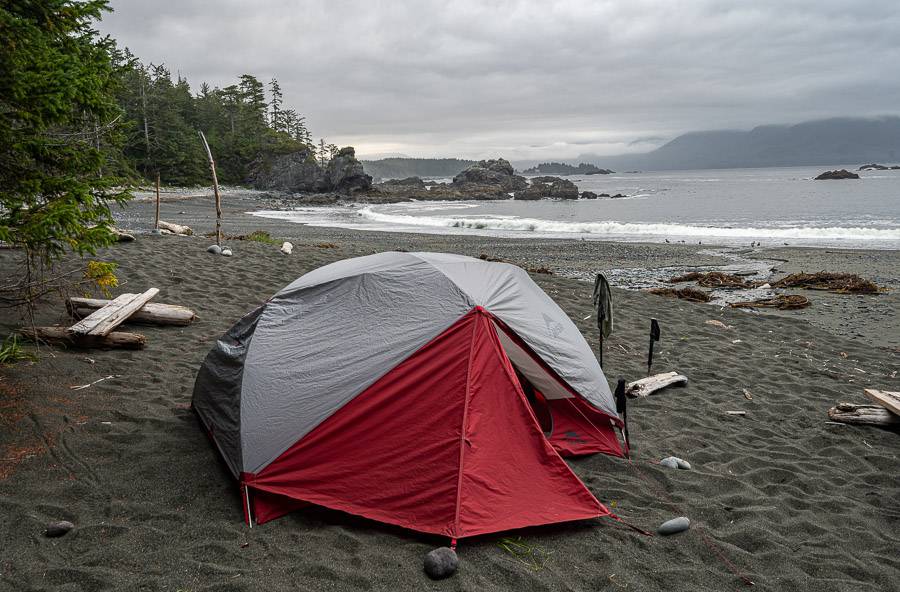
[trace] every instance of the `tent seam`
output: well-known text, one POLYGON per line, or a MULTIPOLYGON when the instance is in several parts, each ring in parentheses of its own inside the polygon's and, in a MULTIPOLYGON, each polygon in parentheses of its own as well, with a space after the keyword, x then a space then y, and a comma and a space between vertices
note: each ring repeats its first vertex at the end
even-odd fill
POLYGON ((458 477, 456 497, 456 508, 452 535, 455 537, 461 537, 461 493, 464 471, 464 464, 466 441, 466 436, 468 421, 468 410, 471 391, 471 370, 473 361, 475 342, 480 314, 476 311, 473 325, 466 371, 466 387, 460 439, 460 447, 458 477))

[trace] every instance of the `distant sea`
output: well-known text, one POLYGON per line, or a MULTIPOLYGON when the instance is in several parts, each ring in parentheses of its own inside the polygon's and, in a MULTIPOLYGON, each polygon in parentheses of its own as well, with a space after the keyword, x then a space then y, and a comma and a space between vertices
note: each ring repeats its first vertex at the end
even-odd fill
POLYGON ((567 238, 637 242, 677 242, 749 246, 752 241, 768 246, 779 245, 882 249, 900 249, 900 170, 859 172, 861 180, 813 180, 822 171, 840 168, 855 170, 856 166, 836 165, 829 167, 806 167, 677 171, 563 177, 575 182, 580 191, 624 195, 628 197, 587 200, 416 202, 379 205, 360 204, 337 207, 309 207, 286 211, 257 211, 254 215, 286 219, 306 224, 367 230, 451 234, 474 234, 504 237, 567 238))

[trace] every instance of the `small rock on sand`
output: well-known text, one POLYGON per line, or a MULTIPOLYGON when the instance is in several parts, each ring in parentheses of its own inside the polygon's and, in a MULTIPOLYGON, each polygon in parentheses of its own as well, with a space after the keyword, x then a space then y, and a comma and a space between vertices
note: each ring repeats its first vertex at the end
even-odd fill
POLYGON ((48 524, 45 532, 45 536, 53 538, 56 537, 60 537, 64 535, 74 528, 74 524, 68 521, 59 521, 48 524))
POLYGON ((458 569, 458 558, 456 552, 448 547, 440 547, 431 551, 425 556, 424 565, 424 570, 429 577, 434 580, 443 579, 452 575, 458 569))
POLYGON ((666 467, 671 468, 677 469, 690 470, 691 466, 689 462, 677 457, 671 456, 665 458, 661 460, 659 464, 666 467))
POLYGON ((690 520, 686 517, 678 517, 665 522, 657 528, 657 533, 664 536, 678 533, 687 530, 690 526, 690 520))
POLYGON ((289 256, 292 252, 293 247, 292 243, 285 241, 282 245, 280 251, 285 254, 289 256))
POLYGON ((223 254, 222 253, 222 248, 218 245, 211 245, 207 248, 207 252, 217 255, 223 254))
POLYGON ((231 249, 227 247, 221 249, 221 255, 228 257, 231 257, 233 254, 231 249))
POLYGON ((676 469, 678 468, 677 460, 673 457, 668 457, 661 460, 659 464, 662 466, 669 468, 676 469))

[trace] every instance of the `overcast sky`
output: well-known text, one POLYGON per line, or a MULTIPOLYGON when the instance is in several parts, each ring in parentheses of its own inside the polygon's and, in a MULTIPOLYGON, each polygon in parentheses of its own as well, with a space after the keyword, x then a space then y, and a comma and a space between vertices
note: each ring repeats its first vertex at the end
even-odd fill
POLYGON ((359 155, 403 154, 413 156, 505 157, 511 159, 573 158, 582 153, 613 154, 651 149, 682 132, 705 129, 744 129, 767 123, 788 123, 839 115, 900 114, 900 0, 867 1, 717 0, 452 1, 232 0, 112 0, 114 11, 98 26, 146 62, 161 63, 188 78, 195 90, 204 80, 214 86, 233 84, 241 73, 251 73, 267 83, 274 75, 282 86, 286 104, 306 116, 313 135, 340 145, 355 145, 359 155))

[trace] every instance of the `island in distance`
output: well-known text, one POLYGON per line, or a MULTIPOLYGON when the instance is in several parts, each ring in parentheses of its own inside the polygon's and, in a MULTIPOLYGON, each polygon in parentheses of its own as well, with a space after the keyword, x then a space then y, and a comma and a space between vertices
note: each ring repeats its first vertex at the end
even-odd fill
POLYGON ((604 169, 588 163, 580 163, 576 166, 568 164, 556 162, 550 162, 548 163, 542 163, 521 172, 522 174, 529 175, 576 175, 613 174, 615 171, 608 169, 604 169))

